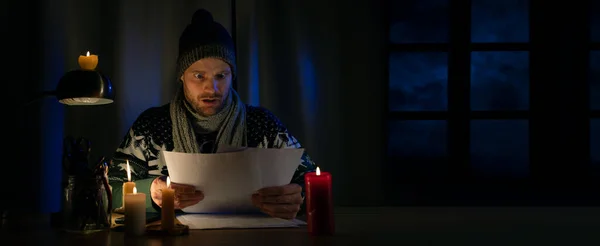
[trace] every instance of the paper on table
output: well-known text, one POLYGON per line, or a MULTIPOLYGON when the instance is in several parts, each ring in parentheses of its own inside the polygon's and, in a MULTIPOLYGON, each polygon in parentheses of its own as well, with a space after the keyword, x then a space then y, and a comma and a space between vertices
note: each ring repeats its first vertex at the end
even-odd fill
POLYGON ((285 220, 283 219, 260 215, 226 215, 204 214, 184 214, 177 217, 178 220, 182 223, 189 226, 190 229, 213 229, 236 228, 264 228, 287 227, 298 227, 306 224, 305 222, 297 219, 291 220, 285 220))
POLYGON ((258 189, 269 186, 278 186, 288 184, 301 161, 301 157, 304 149, 288 148, 282 149, 268 148, 247 148, 239 151, 221 153, 197 154, 163 151, 163 153, 171 181, 177 183, 193 185, 204 193, 204 199, 198 204, 182 209, 185 213, 249 213, 258 211, 251 203, 251 195, 258 189))

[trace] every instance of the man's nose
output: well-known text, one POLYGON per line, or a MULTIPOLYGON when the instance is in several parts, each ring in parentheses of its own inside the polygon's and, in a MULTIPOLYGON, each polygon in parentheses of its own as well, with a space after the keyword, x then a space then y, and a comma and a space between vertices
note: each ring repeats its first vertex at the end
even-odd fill
POLYGON ((208 80, 206 81, 208 82, 204 83, 204 88, 202 88, 206 91, 214 92, 217 91, 217 83, 218 81, 214 78, 212 78, 208 80))

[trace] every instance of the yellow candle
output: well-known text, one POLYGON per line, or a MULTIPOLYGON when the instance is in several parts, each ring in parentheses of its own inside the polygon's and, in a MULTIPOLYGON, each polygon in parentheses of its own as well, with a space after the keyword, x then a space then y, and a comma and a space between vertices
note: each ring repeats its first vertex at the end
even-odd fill
POLYGON ((87 56, 84 56, 80 55, 78 59, 79 66, 84 70, 95 70, 96 66, 97 68, 98 60, 98 56, 96 55, 91 55, 89 51, 88 51, 86 55, 87 56))
POLYGON ((143 235, 145 233, 146 225, 146 214, 145 207, 146 195, 143 193, 137 193, 137 190, 134 186, 133 192, 125 196, 125 226, 125 234, 135 236, 143 235))
POLYGON ((125 208, 125 201, 124 203, 125 197, 126 195, 132 193, 135 187, 135 183, 131 181, 131 172, 129 162, 127 159, 127 164, 126 168, 128 180, 128 182, 124 182, 123 185, 122 191, 123 201, 122 207, 125 208))
POLYGON ((161 228, 164 230, 168 230, 173 229, 174 225, 174 217, 175 219, 174 210, 174 190, 170 186, 170 179, 171 178, 167 177, 167 188, 162 189, 161 215, 161 228))

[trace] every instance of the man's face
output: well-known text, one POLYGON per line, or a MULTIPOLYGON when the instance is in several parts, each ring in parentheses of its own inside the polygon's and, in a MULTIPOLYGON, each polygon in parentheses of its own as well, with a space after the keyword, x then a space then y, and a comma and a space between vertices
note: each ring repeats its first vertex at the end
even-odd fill
POLYGON ((230 90, 232 78, 231 69, 227 63, 217 58, 205 58, 197 61, 187 68, 181 78, 183 82, 184 93, 186 99, 192 106, 197 113, 202 116, 210 116, 219 112, 224 107, 224 101, 230 90))

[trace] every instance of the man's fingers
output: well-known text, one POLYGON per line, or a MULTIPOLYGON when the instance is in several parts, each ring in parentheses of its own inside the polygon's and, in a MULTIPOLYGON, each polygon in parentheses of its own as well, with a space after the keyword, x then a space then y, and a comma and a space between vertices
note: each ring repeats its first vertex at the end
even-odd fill
POLYGON ((263 203, 262 205, 262 209, 267 212, 274 213, 296 213, 300 210, 300 206, 296 204, 271 204, 263 203))
POLYGON ((152 193, 151 196, 154 201, 158 201, 162 200, 162 194, 158 193, 152 193))
POLYGON ((176 209, 181 209, 194 205, 198 203, 198 201, 183 201, 179 203, 176 206, 175 205, 176 209))
POLYGON ((302 191, 302 187, 300 185, 293 183, 282 186, 268 187, 266 187, 261 189, 257 191, 259 195, 266 196, 281 195, 299 193, 302 191))
POLYGON ((193 193, 184 193, 176 195, 177 199, 181 201, 200 201, 204 198, 204 194, 202 193, 203 192, 197 191, 193 193))
POLYGON ((287 204, 301 204, 303 201, 301 196, 298 192, 294 194, 289 194, 278 196, 260 196, 260 198, 261 202, 266 203, 287 204))
POLYGON ((261 210, 271 216, 280 218, 289 219, 294 219, 296 215, 300 208, 300 206, 299 205, 289 204, 267 204, 263 203, 261 207, 261 210))
POLYGON ((259 194, 252 194, 251 199, 251 200, 254 206, 261 208, 260 207, 261 201, 260 196, 259 194))
POLYGON ((284 219, 289 220, 295 219, 296 213, 279 213, 267 212, 267 214, 273 217, 280 218, 284 219))
POLYGON ((175 193, 192 193, 196 191, 195 187, 193 186, 183 184, 179 184, 171 183, 171 188, 175 190, 175 193))
POLYGON ((201 191, 197 191, 195 192, 190 194, 184 193, 186 194, 175 194, 175 198, 174 203, 175 209, 182 209, 186 207, 194 205, 204 199, 204 195, 201 191))

